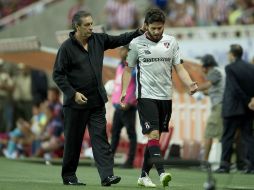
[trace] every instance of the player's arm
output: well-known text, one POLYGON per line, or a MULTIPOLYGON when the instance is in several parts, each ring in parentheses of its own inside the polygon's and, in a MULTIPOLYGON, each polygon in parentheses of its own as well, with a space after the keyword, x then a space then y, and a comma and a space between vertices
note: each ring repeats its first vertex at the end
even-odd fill
POLYGON ((126 95, 127 90, 129 83, 131 79, 132 68, 128 67, 125 67, 124 72, 122 76, 122 92, 121 101, 123 101, 126 95))
POLYGON ((189 89, 190 94, 193 94, 197 91, 198 87, 196 82, 193 82, 188 73, 185 69, 182 64, 176 64, 178 65, 174 65, 174 67, 176 71, 176 73, 177 73, 181 80, 189 89))
POLYGON ((131 80, 132 70, 136 65, 137 61, 138 55, 137 51, 136 46, 132 41, 129 46, 129 49, 127 59, 127 64, 125 68, 124 72, 122 76, 122 88, 121 101, 123 102, 126 95, 127 90, 130 80, 131 80))
POLYGON ((201 91, 206 91, 212 86, 212 82, 211 81, 207 81, 203 83, 198 85, 198 89, 196 90, 201 91))
POLYGON ((189 91, 191 95, 195 93, 197 91, 198 87, 196 82, 193 82, 189 75, 189 74, 185 69, 181 63, 182 63, 182 60, 180 58, 179 46, 176 40, 174 40, 173 43, 174 46, 173 51, 173 65, 176 71, 176 72, 182 81, 189 89, 189 91))

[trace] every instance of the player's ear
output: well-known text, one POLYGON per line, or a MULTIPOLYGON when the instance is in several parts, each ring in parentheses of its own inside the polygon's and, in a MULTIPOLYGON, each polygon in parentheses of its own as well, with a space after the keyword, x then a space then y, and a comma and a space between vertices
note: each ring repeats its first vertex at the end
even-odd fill
POLYGON ((75 27, 77 31, 79 30, 80 26, 77 24, 75 24, 75 27))
POLYGON ((145 22, 144 25, 144 26, 147 31, 148 27, 148 23, 145 22))

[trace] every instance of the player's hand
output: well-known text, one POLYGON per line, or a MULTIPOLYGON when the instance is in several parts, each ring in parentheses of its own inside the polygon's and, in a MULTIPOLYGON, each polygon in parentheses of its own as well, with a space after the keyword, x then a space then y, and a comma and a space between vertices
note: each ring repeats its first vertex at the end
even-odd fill
POLYGON ((252 109, 250 110, 254 111, 254 96, 249 103, 248 105, 249 109, 252 109))
POLYGON ((128 110, 129 108, 129 104, 128 104, 121 102, 120 105, 122 110, 128 110))
POLYGON ((198 87, 197 82, 192 82, 189 87, 190 95, 193 95, 196 91, 197 93, 198 87))
POLYGON ((80 92, 76 92, 75 95, 75 102, 78 104, 83 105, 81 104, 86 104, 88 99, 81 93, 80 92))
POLYGON ((122 108, 122 103, 123 105, 125 100, 126 94, 126 93, 123 94, 122 92, 120 99, 120 104, 122 108))

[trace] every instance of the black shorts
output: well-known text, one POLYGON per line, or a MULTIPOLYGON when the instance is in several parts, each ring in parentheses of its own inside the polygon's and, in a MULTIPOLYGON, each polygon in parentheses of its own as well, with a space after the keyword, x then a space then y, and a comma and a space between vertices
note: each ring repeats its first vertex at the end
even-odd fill
POLYGON ((154 130, 159 130, 160 134, 162 132, 168 132, 168 127, 169 121, 171 117, 172 107, 172 100, 159 100, 144 98, 140 98, 139 97, 137 106, 140 120, 140 123, 142 127, 142 132, 143 134, 147 134, 154 130))

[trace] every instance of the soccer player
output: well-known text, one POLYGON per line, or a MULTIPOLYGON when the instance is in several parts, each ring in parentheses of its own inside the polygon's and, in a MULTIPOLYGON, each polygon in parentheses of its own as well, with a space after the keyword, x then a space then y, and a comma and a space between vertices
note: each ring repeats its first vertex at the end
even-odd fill
POLYGON ((131 77, 131 68, 136 67, 137 69, 137 76, 136 95, 138 103, 137 106, 142 128, 142 133, 148 136, 148 141, 144 155, 144 160, 140 178, 138 180, 138 185, 149 187, 156 187, 149 177, 149 172, 153 165, 154 164, 160 177, 160 180, 163 186, 168 186, 168 183, 171 179, 171 174, 165 172, 163 164, 158 162, 153 162, 153 160, 162 159, 159 142, 160 134, 168 131, 168 124, 171 116, 172 106, 172 70, 175 69, 180 78, 189 89, 191 95, 197 90, 197 83, 192 81, 189 75, 181 63, 178 44, 173 36, 168 35, 164 33, 165 15, 160 9, 151 9, 146 13, 145 20, 145 25, 147 28, 147 32, 131 41, 128 54, 127 61, 129 67, 125 69, 122 80, 122 94, 121 98, 124 102, 127 87, 131 77))

